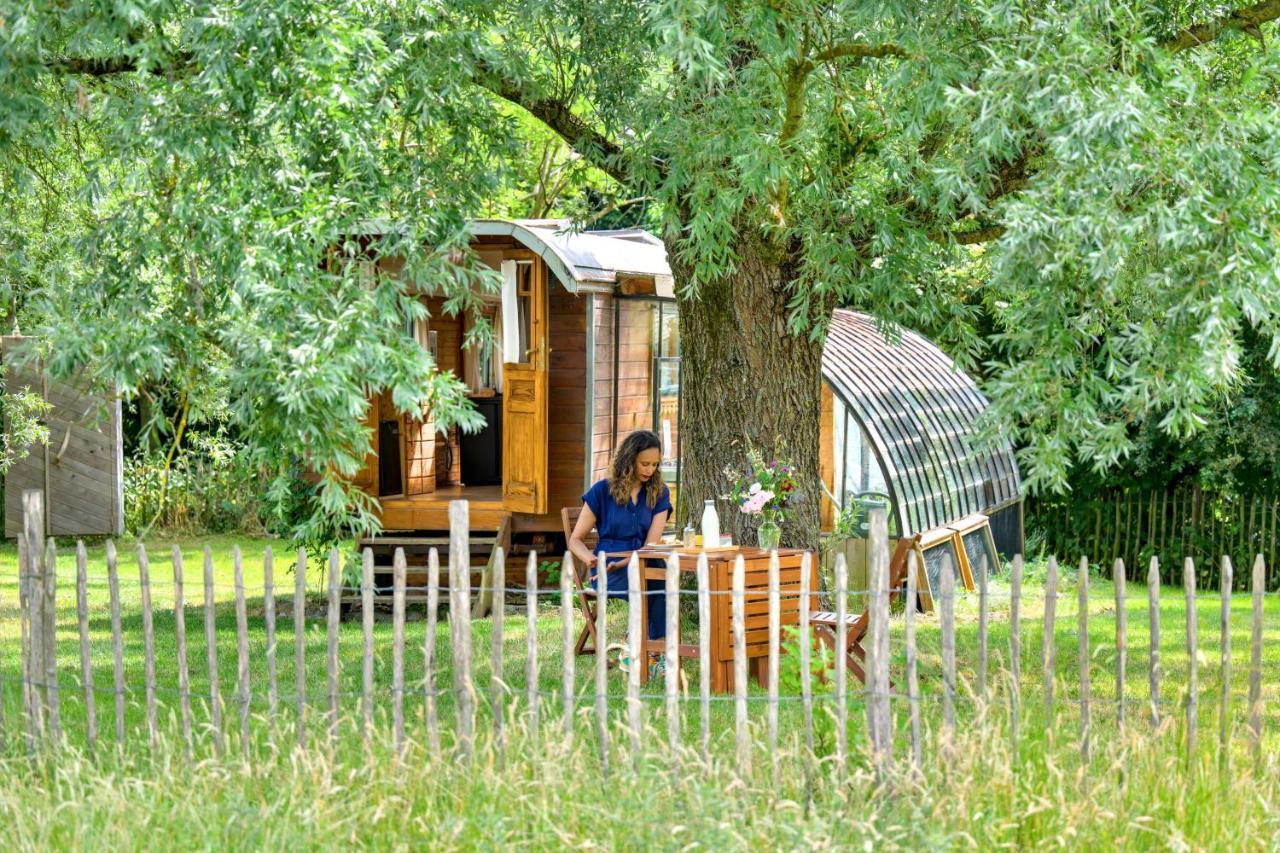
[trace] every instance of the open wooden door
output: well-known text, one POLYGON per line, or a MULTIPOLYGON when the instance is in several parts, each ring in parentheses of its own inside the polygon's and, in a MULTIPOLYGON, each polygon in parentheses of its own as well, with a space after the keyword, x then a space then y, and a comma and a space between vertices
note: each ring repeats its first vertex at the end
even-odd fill
POLYGON ((529 252, 508 252, 502 263, 503 280, 502 323, 504 368, 503 395, 503 507, 513 512, 541 514, 548 512, 548 326, 545 267, 538 257, 529 252))

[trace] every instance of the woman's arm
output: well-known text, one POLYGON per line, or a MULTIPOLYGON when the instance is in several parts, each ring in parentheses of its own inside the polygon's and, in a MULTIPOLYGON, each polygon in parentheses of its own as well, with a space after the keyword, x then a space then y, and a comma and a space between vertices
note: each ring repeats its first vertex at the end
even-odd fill
POLYGON ((596 562, 596 557, 586 545, 583 538, 588 535, 594 527, 597 519, 594 513, 588 505, 584 503, 579 517, 574 529, 571 534, 568 546, 570 551, 587 567, 593 567, 596 562))
POLYGON ((646 545, 654 544, 659 542, 664 531, 669 513, 665 511, 653 516, 650 527, 645 540, 646 545))

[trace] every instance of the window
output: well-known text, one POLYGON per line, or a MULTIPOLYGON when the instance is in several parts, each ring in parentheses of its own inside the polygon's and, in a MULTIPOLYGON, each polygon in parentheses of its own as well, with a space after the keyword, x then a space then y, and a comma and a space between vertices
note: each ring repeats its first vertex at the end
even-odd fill
POLYGON ((531 261, 502 261, 503 287, 502 291, 503 341, 502 347, 507 363, 530 364, 532 359, 531 342, 533 338, 532 329, 533 267, 531 261))
MULTIPOLYGON (((850 409, 837 393, 834 400, 833 410, 834 474, 835 495, 839 500, 841 508, 848 506, 860 496, 890 495, 884 470, 867 434, 853 416, 850 409)), ((900 530, 892 500, 890 502, 888 525, 890 535, 896 536, 900 530)))
POLYGON ((678 315, 675 302, 655 301, 653 305, 651 343, 654 355, 652 372, 654 431, 660 439, 662 452, 661 469, 664 479, 673 493, 673 497, 678 500, 681 469, 680 419, 682 406, 680 349, 678 315))

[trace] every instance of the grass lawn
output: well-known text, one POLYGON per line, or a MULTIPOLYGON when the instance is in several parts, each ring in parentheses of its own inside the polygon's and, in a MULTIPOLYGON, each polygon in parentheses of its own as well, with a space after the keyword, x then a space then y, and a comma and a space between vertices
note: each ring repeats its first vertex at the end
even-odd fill
MULTIPOLYGON (((107 757, 30 762, 21 751, 16 556, 13 546, 0 547, 0 664, 9 756, 1 768, 0 817, 23 815, 21 837, 35 846, 67 840, 55 828, 118 844, 140 820, 184 846, 355 843, 411 838, 470 846, 524 841, 544 846, 591 841, 599 845, 681 847, 691 839, 733 846, 859 844, 860 837, 909 846, 1126 840, 1135 845, 1217 844, 1228 830, 1268 845, 1277 825, 1274 766, 1251 776, 1244 733, 1249 655, 1249 598, 1239 593, 1232 603, 1232 754, 1234 786, 1207 769, 1189 775, 1180 726, 1170 720, 1156 736, 1147 721, 1147 602, 1145 586, 1129 585, 1128 736, 1116 729, 1114 589, 1108 580, 1092 579, 1089 612, 1094 761, 1084 773, 1077 751, 1079 679, 1074 571, 1064 580, 1056 612, 1055 717, 1045 717, 1040 566, 1030 568, 1022 611, 1021 742, 1013 752, 1007 724, 1008 588, 1000 578, 991 587, 992 707, 983 710, 971 696, 977 657, 977 595, 958 601, 957 658, 961 684, 957 741, 944 756, 932 739, 940 724, 940 658, 936 617, 920 617, 920 672, 927 739, 926 778, 895 785, 893 796, 871 794, 865 754, 853 755, 853 779, 839 779, 825 757, 810 788, 804 784, 800 702, 780 703, 780 778, 774 781, 764 740, 764 693, 753 683, 754 771, 742 780, 732 772, 734 703, 718 696, 712 703, 713 750, 718 768, 672 790, 666 778, 665 721, 659 701, 645 703, 651 751, 638 777, 619 771, 628 759, 617 752, 611 781, 600 779, 592 707, 593 658, 576 662, 581 721, 569 753, 534 751, 519 721, 523 700, 507 700, 510 756, 502 767, 483 737, 477 772, 424 753, 421 696, 423 621, 410 622, 405 660, 410 749, 403 766, 391 761, 379 739, 365 748, 355 726, 361 688, 361 627, 358 620, 343 622, 340 646, 342 704, 348 716, 333 754, 267 749, 266 725, 255 722, 251 762, 236 758, 210 759, 206 701, 196 708, 198 766, 188 769, 168 737, 178 729, 172 578, 166 542, 151 553, 158 703, 167 741, 145 760, 132 751, 107 757), (223 823, 240 813, 272 814, 282 823, 229 837, 223 823), (117 780, 136 786, 140 796, 123 800, 94 787, 117 780), (82 800, 88 805, 80 820, 53 807, 82 800), (179 836, 178 813, 205 834, 179 836), (157 782, 175 773, 182 778, 172 791, 157 782), (367 808, 378 813, 363 824, 353 818, 367 808), (39 803, 16 791, 45 792, 39 803)), ((264 539, 212 537, 178 541, 185 563, 188 649, 193 697, 209 697, 203 627, 200 547, 211 546, 216 570, 219 676, 228 732, 238 730, 232 545, 244 552, 246 586, 261 590, 264 539)), ((1213 768, 1221 687, 1218 596, 1201 594, 1197 610, 1200 645, 1199 751, 1191 765, 1213 768)), ((59 562, 59 657, 63 724, 72 744, 84 744, 72 554, 65 546, 59 562)), ((132 743, 145 744, 144 671, 136 561, 127 547, 121 561, 127 728, 132 743)), ((89 549, 90 627, 101 738, 113 741, 112 659, 104 548, 89 549)), ((1166 588, 1161 595, 1161 710, 1180 719, 1188 671, 1182 589, 1166 588)), ((559 741, 560 611, 547 601, 537 620, 544 742, 559 741)), ((291 549, 276 546, 278 676, 284 722, 293 725, 294 676, 291 549)), ((319 736, 326 689, 321 567, 311 567, 306 683, 314 736, 319 736)), ((1280 654, 1275 643, 1280 601, 1267 597, 1262 690, 1268 755, 1280 729, 1280 654)), ((515 596, 505 624, 501 680, 522 698, 528 645, 522 598, 515 596)), ((252 712, 266 714, 266 649, 260 591, 249 597, 252 712)), ((392 625, 380 619, 375 626, 377 714, 389 729, 392 625)), ((490 620, 472 624, 482 733, 490 728, 490 620)), ((830 685, 818 685, 817 754, 829 757, 834 741, 830 685)), ((450 685, 448 624, 443 620, 438 632, 439 685, 450 685)), ((905 700, 894 699, 896 750, 901 759, 908 743, 905 700)), ((860 751, 864 719, 860 697, 851 698, 849 744, 860 751)), ((901 617, 891 624, 895 686, 902 692, 901 617)), ((624 679, 610 673, 611 708, 624 719, 624 679)), ((685 707, 685 744, 697 746, 697 701, 685 707)), ((799 692, 794 657, 784 660, 783 694, 799 692)), ((611 606, 610 635, 624 636, 625 607, 611 606)), ((441 719, 452 721, 451 697, 442 696, 441 719)), ((625 751, 626 735, 617 728, 613 748, 625 751)), ((688 674, 696 692, 696 663, 688 674)))

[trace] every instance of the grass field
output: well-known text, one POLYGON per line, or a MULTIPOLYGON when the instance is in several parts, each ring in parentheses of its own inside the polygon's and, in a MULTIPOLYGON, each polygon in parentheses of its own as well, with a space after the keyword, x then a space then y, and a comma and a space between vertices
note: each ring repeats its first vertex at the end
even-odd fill
MULTIPOLYGON (((1033 566, 1024 589, 1020 740, 1012 747, 1007 706, 1008 594, 1000 578, 992 588, 993 703, 983 707, 971 694, 976 655, 976 595, 958 603, 957 658, 961 675, 958 733, 949 748, 938 743, 940 671, 937 619, 919 620, 926 735, 925 773, 876 790, 863 752, 863 703, 851 699, 849 740, 856 750, 845 778, 834 768, 830 685, 818 685, 817 763, 807 786, 799 702, 782 701, 778 780, 764 745, 764 694, 753 684, 751 716, 757 741, 752 771, 740 777, 733 768, 733 702, 712 702, 713 767, 704 769, 695 753, 685 754, 680 786, 671 785, 661 702, 647 702, 646 757, 633 775, 622 729, 613 736, 612 775, 601 778, 591 707, 592 658, 578 659, 579 722, 568 750, 559 742, 560 614, 548 601, 537 622, 541 689, 547 698, 536 748, 522 726, 523 701, 507 700, 509 746, 502 764, 488 738, 490 621, 473 623, 481 710, 479 752, 473 764, 424 752, 421 696, 412 689, 422 672, 423 621, 410 623, 406 661, 410 747, 401 762, 393 761, 384 737, 390 712, 391 624, 375 625, 378 733, 366 746, 355 723, 361 686, 359 621, 343 622, 340 650, 345 721, 333 749, 292 750, 293 656, 292 575, 277 555, 282 727, 275 747, 258 719, 246 751, 234 736, 227 758, 212 757, 205 705, 198 706, 195 764, 178 749, 172 583, 167 545, 151 552, 162 743, 146 750, 141 625, 135 559, 122 559, 128 749, 113 749, 110 625, 102 547, 90 549, 90 623, 103 750, 92 761, 73 748, 84 743, 72 560, 64 548, 59 567, 59 654, 64 726, 73 749, 46 759, 29 759, 21 748, 16 563, 13 547, 0 550, 0 672, 7 725, 5 757, 0 763, 0 816, 23 846, 300 846, 426 844, 494 847, 507 844, 682 848, 692 843, 740 847, 1070 845, 1121 843, 1138 847, 1272 847, 1280 837, 1275 765, 1251 766, 1244 729, 1249 652, 1249 598, 1234 597, 1230 770, 1218 772, 1219 599, 1202 593, 1197 610, 1200 646, 1199 750, 1187 756, 1181 718, 1188 669, 1182 589, 1162 591, 1162 712, 1170 716, 1154 733, 1147 719, 1147 590, 1131 583, 1126 604, 1129 621, 1128 732, 1121 737, 1115 722, 1115 597, 1110 582, 1092 579, 1089 616, 1094 758, 1085 768, 1077 748, 1079 676, 1074 577, 1064 580, 1057 616, 1056 708, 1051 722, 1044 714, 1041 658, 1042 592, 1033 566)), ((193 695, 208 697, 198 547, 211 545, 217 573, 219 675, 228 732, 238 730, 231 546, 238 543, 245 555, 247 587, 261 589, 263 540, 212 538, 179 542, 186 563, 188 647, 193 695)), ((1268 596, 1263 672, 1264 756, 1274 753, 1280 722, 1280 662, 1275 629, 1280 603, 1268 596)), ((316 569, 307 635, 307 680, 313 741, 319 736, 325 692, 325 635, 316 569)), ((522 696, 527 645, 521 600, 506 620, 502 681, 522 696)), ((266 662, 261 595, 250 597, 252 711, 266 714, 266 662)), ((907 745, 906 702, 894 699, 896 750, 901 763, 907 745)), ((438 684, 450 684, 447 623, 440 624, 438 684)), ((609 688, 616 722, 623 720, 623 678, 613 673, 609 688)), ((895 684, 901 685, 901 618, 892 624, 895 684)), ((685 708, 685 744, 697 745, 697 702, 685 708)), ((797 692, 794 657, 784 663, 783 694, 797 692)), ((611 608, 611 634, 625 631, 625 607, 611 608)), ((451 721, 449 696, 443 696, 441 718, 451 721)))

